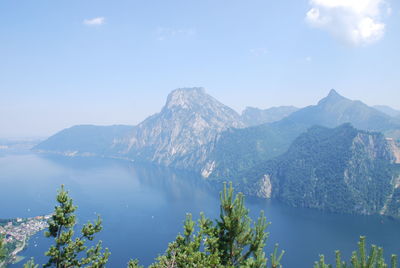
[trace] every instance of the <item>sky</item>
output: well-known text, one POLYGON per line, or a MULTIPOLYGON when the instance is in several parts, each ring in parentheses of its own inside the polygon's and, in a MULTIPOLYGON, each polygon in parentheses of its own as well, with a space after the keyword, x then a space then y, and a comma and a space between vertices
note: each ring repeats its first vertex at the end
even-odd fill
POLYGON ((369 105, 384 104, 400 110, 400 1, 395 0, 159 0, 0 0, 0 137, 47 137, 62 129, 78 124, 96 124, 100 125, 123 124, 134 125, 161 109, 169 92, 177 88, 199 86, 223 103, 240 112, 247 106, 263 108, 284 105, 305 106, 315 104, 333 88, 346 97, 361 100, 369 105))

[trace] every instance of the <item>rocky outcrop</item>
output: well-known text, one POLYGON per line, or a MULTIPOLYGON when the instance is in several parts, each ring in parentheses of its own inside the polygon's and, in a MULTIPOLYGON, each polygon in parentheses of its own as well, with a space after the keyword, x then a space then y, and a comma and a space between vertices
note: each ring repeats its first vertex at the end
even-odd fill
POLYGON ((394 162, 398 164, 400 164, 400 147, 398 143, 393 139, 391 138, 387 138, 387 141, 389 145, 394 158, 394 162))
POLYGON ((270 175, 264 175, 262 179, 258 182, 257 189, 256 196, 264 198, 271 198, 272 191, 272 187, 270 175))

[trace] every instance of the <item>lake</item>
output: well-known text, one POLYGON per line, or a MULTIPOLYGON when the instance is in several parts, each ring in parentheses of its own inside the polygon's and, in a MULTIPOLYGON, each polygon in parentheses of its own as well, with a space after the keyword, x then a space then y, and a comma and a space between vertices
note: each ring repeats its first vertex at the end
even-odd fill
MULTIPOLYGON (((168 245, 182 229, 185 214, 189 212, 197 219, 201 211, 214 220, 219 214, 219 192, 209 185, 196 175, 188 172, 175 171, 170 169, 118 160, 97 158, 66 158, 59 156, 48 156, 29 153, 11 154, 1 153, 0 158, 0 218, 32 217, 51 213, 56 205, 55 198, 57 190, 63 183, 78 206, 77 213, 80 225, 96 218, 96 214, 100 214, 103 219, 103 230, 98 236, 111 251, 108 267, 125 267, 130 258, 138 258, 143 266, 152 263, 157 255, 163 253, 168 245)), ((269 250, 276 242, 286 251, 282 264, 286 267, 312 267, 321 252, 332 262, 335 249, 341 249, 344 257, 348 258, 352 251, 356 249, 359 235, 367 235, 367 243, 373 243, 384 247, 386 254, 392 253, 400 254, 400 221, 378 216, 362 216, 325 213, 317 210, 292 208, 276 202, 254 198, 246 198, 246 204, 253 219, 257 217, 260 211, 264 210, 268 221, 273 222, 268 228, 270 237, 267 243, 269 250)), ((45 238, 42 231, 29 241, 29 247, 21 255, 34 258, 39 263, 45 263, 46 259, 43 254, 51 243, 51 239, 45 238)), ((21 263, 11 267, 23 267, 21 263)))

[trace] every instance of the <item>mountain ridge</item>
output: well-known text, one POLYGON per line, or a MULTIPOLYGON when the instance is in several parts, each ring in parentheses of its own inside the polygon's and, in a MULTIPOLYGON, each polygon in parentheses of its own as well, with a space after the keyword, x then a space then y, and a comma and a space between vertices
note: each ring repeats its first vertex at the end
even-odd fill
POLYGON ((372 107, 392 117, 400 117, 400 111, 393 108, 389 106, 385 105, 376 105, 372 106, 372 107))
POLYGON ((336 90, 332 89, 326 97, 322 99, 315 105, 311 105, 294 112, 288 116, 279 121, 247 128, 232 130, 229 135, 222 135, 215 145, 213 154, 207 165, 207 172, 204 173, 207 178, 228 178, 233 179, 239 173, 251 167, 285 152, 298 135, 304 132, 309 128, 316 125, 333 128, 345 123, 350 123, 360 130, 381 131, 390 137, 396 138, 400 137, 400 124, 396 124, 392 118, 359 101, 353 101, 340 95, 336 90), (231 144, 235 144, 234 148, 231 144))
POLYGON ((278 121, 288 116, 299 109, 299 108, 292 106, 282 106, 272 107, 265 109, 261 109, 247 106, 243 111, 241 115, 242 121, 248 126, 254 126, 278 121))
POLYGON ((400 122, 394 122, 391 117, 357 100, 351 100, 346 98, 339 94, 336 90, 332 89, 327 96, 319 101, 317 105, 313 105, 303 108, 287 117, 282 120, 301 122, 303 122, 309 125, 320 125, 328 127, 335 127, 344 123, 350 123, 359 129, 374 131, 386 132, 394 128, 400 128, 400 122))

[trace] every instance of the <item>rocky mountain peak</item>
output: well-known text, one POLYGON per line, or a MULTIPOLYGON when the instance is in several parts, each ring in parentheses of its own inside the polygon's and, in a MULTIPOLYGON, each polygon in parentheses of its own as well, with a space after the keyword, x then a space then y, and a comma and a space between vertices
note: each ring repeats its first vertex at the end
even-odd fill
POLYGON ((328 95, 328 96, 332 97, 337 96, 341 96, 335 89, 331 89, 328 95))
POLYGON ((333 103, 345 100, 349 100, 347 99, 338 93, 335 89, 331 89, 329 93, 325 98, 321 99, 318 103, 318 105, 322 105, 326 103, 333 103))
POLYGON ((128 143, 128 153, 132 156, 166 165, 173 163, 177 166, 179 161, 184 161, 185 157, 190 157, 192 153, 197 152, 196 161, 202 158, 201 155, 206 155, 207 151, 203 147, 213 141, 224 131, 230 128, 238 128, 244 126, 238 113, 223 104, 206 93, 204 88, 198 87, 193 88, 182 88, 172 91, 167 98, 166 104, 160 112, 148 118, 137 126, 128 143))
POLYGON ((190 108, 190 107, 206 98, 207 99, 211 98, 210 96, 206 94, 205 89, 201 87, 195 87, 191 88, 181 88, 174 90, 168 95, 167 100, 165 107, 168 108, 178 107, 183 108, 190 108))

